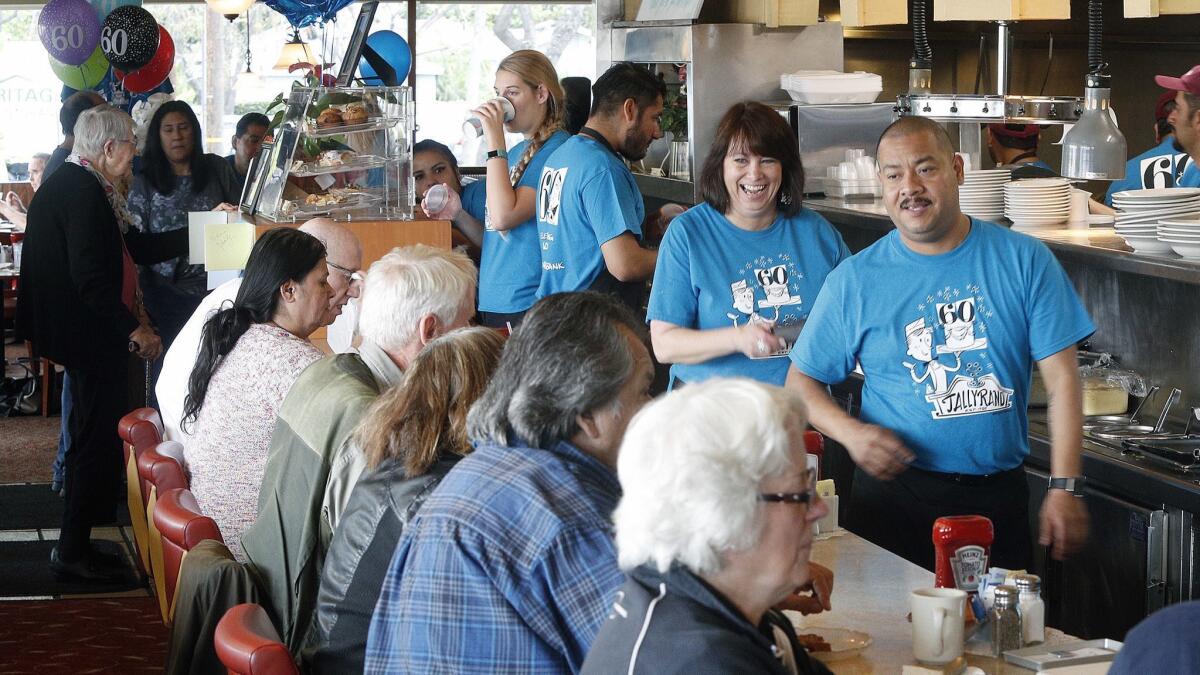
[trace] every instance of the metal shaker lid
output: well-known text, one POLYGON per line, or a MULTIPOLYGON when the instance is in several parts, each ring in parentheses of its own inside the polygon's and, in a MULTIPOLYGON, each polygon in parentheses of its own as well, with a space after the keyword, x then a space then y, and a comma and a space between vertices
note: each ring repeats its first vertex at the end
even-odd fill
POLYGON ((1015 577, 1015 584, 1017 589, 1022 592, 1040 592, 1041 581, 1037 575, 1027 574, 1022 574, 1015 577))
POLYGON ((1019 591, 1015 586, 1007 585, 999 585, 994 592, 994 605, 1003 607, 1016 606, 1019 600, 1019 591))

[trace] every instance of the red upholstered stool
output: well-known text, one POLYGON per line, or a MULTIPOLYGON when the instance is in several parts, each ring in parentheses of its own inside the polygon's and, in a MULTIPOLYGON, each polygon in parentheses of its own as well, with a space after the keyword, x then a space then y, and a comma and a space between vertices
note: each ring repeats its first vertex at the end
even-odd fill
POLYGON ((154 512, 154 524, 160 534, 164 567, 164 584, 168 609, 168 620, 174 617, 174 602, 180 569, 187 552, 202 541, 211 539, 224 543, 218 527, 213 519, 203 515, 192 493, 188 489, 177 488, 165 491, 159 495, 154 512))
POLYGON ((154 579, 154 585, 164 623, 170 623, 170 605, 168 600, 163 553, 162 537, 154 522, 154 516, 159 495, 173 489, 188 488, 188 482, 181 464, 173 456, 182 457, 182 447, 178 442, 166 441, 144 451, 137 458, 139 476, 147 484, 147 534, 151 573, 154 579))
POLYGON ((235 606, 228 611, 217 625, 214 641, 218 657, 232 675, 288 675, 299 673, 296 665, 286 647, 281 641, 265 610, 260 605, 247 603, 235 606))
POLYGON ((127 502, 137 550, 139 567, 144 574, 151 570, 148 543, 146 504, 148 494, 146 488, 138 473, 137 458, 145 450, 153 447, 162 441, 163 427, 159 413, 152 408, 145 407, 137 409, 124 416, 118 423, 118 432, 123 442, 127 487, 127 502))

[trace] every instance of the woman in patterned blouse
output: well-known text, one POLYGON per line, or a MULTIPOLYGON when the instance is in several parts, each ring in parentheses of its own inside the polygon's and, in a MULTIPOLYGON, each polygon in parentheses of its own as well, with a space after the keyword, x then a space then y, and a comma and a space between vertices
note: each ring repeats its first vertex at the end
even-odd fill
POLYGON ((328 284, 325 246, 316 238, 298 230, 282 227, 268 231, 257 241, 248 260, 245 275, 234 302, 213 314, 205 323, 196 364, 189 379, 183 424, 191 426, 193 435, 184 449, 192 490, 203 512, 216 520, 228 547, 239 560, 245 560, 240 544, 241 534, 254 520, 270 441, 279 408, 292 384, 305 368, 323 355, 307 339, 323 322, 333 292, 328 284))

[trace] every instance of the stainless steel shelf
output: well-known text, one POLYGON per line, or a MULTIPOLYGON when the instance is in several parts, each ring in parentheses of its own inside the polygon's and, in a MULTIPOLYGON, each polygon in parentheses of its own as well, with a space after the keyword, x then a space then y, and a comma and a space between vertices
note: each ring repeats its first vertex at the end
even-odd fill
MULTIPOLYGON (((1135 253, 1110 229, 1076 230, 1054 229, 1025 232, 1043 241, 1060 259, 1116 271, 1192 284, 1200 286, 1200 263, 1184 260, 1171 254, 1159 256, 1135 253)), ((834 224, 872 230, 885 233, 894 228, 881 202, 865 203, 850 203, 834 199, 805 199, 805 205, 821 213, 834 224)))

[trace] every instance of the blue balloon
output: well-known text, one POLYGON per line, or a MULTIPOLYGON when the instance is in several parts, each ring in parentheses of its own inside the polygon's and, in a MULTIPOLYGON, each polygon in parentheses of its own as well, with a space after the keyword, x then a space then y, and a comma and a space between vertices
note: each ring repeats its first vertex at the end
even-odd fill
MULTIPOLYGON (((395 71, 397 76, 397 83, 403 83, 408 74, 411 62, 411 50, 404 38, 391 30, 381 30, 369 35, 365 43, 382 57, 395 71)), ((377 86, 385 84, 364 57, 359 60, 359 73, 365 85, 377 86)))
POLYGON ((101 23, 107 18, 108 14, 118 7, 126 5, 142 6, 142 0, 90 0, 90 3, 95 10, 101 23))
POLYGON ((323 23, 334 18, 337 12, 355 0, 262 0, 264 4, 283 15, 293 27, 299 28, 318 23, 323 23))

